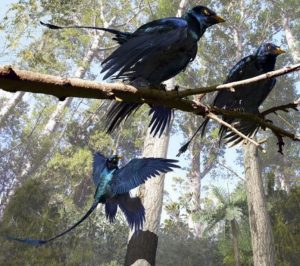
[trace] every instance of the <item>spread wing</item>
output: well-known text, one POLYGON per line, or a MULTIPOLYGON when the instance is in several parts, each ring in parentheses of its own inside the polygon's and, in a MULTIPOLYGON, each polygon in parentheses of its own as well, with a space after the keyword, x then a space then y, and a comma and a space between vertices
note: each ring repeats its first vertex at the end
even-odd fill
POLYGON ((136 187, 144 183, 148 179, 157 175, 161 173, 166 173, 171 171, 175 168, 181 168, 175 164, 179 161, 175 160, 161 158, 143 158, 139 159, 134 159, 130 161, 127 165, 120 169, 116 171, 113 177, 111 184, 111 189, 113 193, 118 194, 127 192, 136 187))
POLYGON ((120 194, 117 196, 118 202, 120 208, 124 214, 129 225, 131 229, 135 229, 135 231, 136 231, 143 228, 143 226, 145 219, 145 210, 143 205, 139 197, 130 197, 129 193, 123 193, 125 194, 120 194))
POLYGON ((100 180, 100 174, 103 169, 105 166, 105 165, 107 158, 99 152, 95 152, 93 155, 93 173, 92 175, 95 186, 97 187, 100 180))
POLYGON ((102 63, 103 68, 101 72, 107 71, 103 79, 105 79, 111 76, 115 78, 129 78, 133 76, 132 69, 135 64, 141 61, 146 60, 162 50, 170 49, 170 47, 178 45, 183 40, 187 38, 188 23, 184 19, 176 18, 167 18, 150 22, 144 25, 131 35, 129 39, 118 48, 107 58, 102 63))

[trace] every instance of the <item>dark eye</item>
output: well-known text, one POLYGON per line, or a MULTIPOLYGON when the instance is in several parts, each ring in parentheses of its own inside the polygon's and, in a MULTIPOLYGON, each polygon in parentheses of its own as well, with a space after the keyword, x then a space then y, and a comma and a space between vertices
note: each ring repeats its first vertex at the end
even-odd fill
POLYGON ((210 13, 207 9, 203 9, 202 13, 207 16, 211 15, 210 14, 210 13))
POLYGON ((271 50, 272 48, 271 44, 270 46, 269 44, 267 47, 268 50, 271 50))

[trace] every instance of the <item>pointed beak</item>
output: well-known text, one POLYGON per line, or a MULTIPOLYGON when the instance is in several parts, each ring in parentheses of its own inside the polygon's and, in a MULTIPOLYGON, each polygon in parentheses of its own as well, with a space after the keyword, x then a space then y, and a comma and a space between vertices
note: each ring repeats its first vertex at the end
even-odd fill
POLYGON ((123 159, 123 156, 118 156, 119 161, 120 160, 123 159))
POLYGON ((278 48, 275 49, 274 52, 275 55, 279 55, 285 53, 286 53, 286 51, 278 47, 278 48))
POLYGON ((212 17, 216 22, 217 23, 222 23, 226 21, 221 17, 217 15, 216 15, 212 17))

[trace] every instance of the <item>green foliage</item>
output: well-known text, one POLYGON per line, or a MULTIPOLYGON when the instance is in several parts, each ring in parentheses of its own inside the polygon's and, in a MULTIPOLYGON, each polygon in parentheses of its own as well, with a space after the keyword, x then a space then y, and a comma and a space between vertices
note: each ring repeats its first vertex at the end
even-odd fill
POLYGON ((276 264, 281 266, 288 265, 294 266, 299 265, 300 261, 299 257, 300 249, 300 237, 299 239, 300 231, 300 204, 299 206, 300 198, 300 187, 299 186, 292 188, 288 194, 284 191, 274 191, 272 197, 271 195, 270 202, 272 207, 270 212, 273 229, 275 243, 276 255, 276 264))

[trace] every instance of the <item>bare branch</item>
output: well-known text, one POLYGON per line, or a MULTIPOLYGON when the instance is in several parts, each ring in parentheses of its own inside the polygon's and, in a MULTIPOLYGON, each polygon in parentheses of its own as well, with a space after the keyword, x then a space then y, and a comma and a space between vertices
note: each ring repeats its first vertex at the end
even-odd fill
POLYGON ((146 88, 138 88, 122 83, 101 83, 75 78, 64 78, 33 72, 15 69, 10 66, 0 67, 0 86, 2 89, 10 92, 23 91, 35 93, 40 93, 55 96, 62 100, 68 97, 90 98, 97 99, 109 99, 113 100, 118 99, 128 102, 145 103, 166 106, 166 107, 178 109, 183 111, 196 113, 201 115, 205 115, 205 107, 198 105, 192 101, 181 99, 175 99, 169 96, 170 92, 166 92, 162 90, 146 88))
POLYGON ((300 103, 299 99, 297 100, 293 103, 291 103, 279 106, 273 107, 269 109, 262 112, 261 114, 264 116, 268 115, 272 113, 275 113, 275 115, 277 111, 281 111, 288 112, 288 109, 292 109, 296 111, 298 111, 297 107, 300 103))
POLYGON ((280 76, 293 72, 298 71, 300 71, 300 62, 299 64, 291 65, 292 66, 287 66, 278 70, 273 71, 251 78, 244 80, 229 83, 220 85, 216 85, 207 87, 203 87, 194 89, 190 89, 178 92, 178 93, 177 97, 181 97, 180 98, 198 94, 201 94, 216 91, 226 89, 231 89, 242 86, 248 84, 255 83, 255 82, 280 76))

